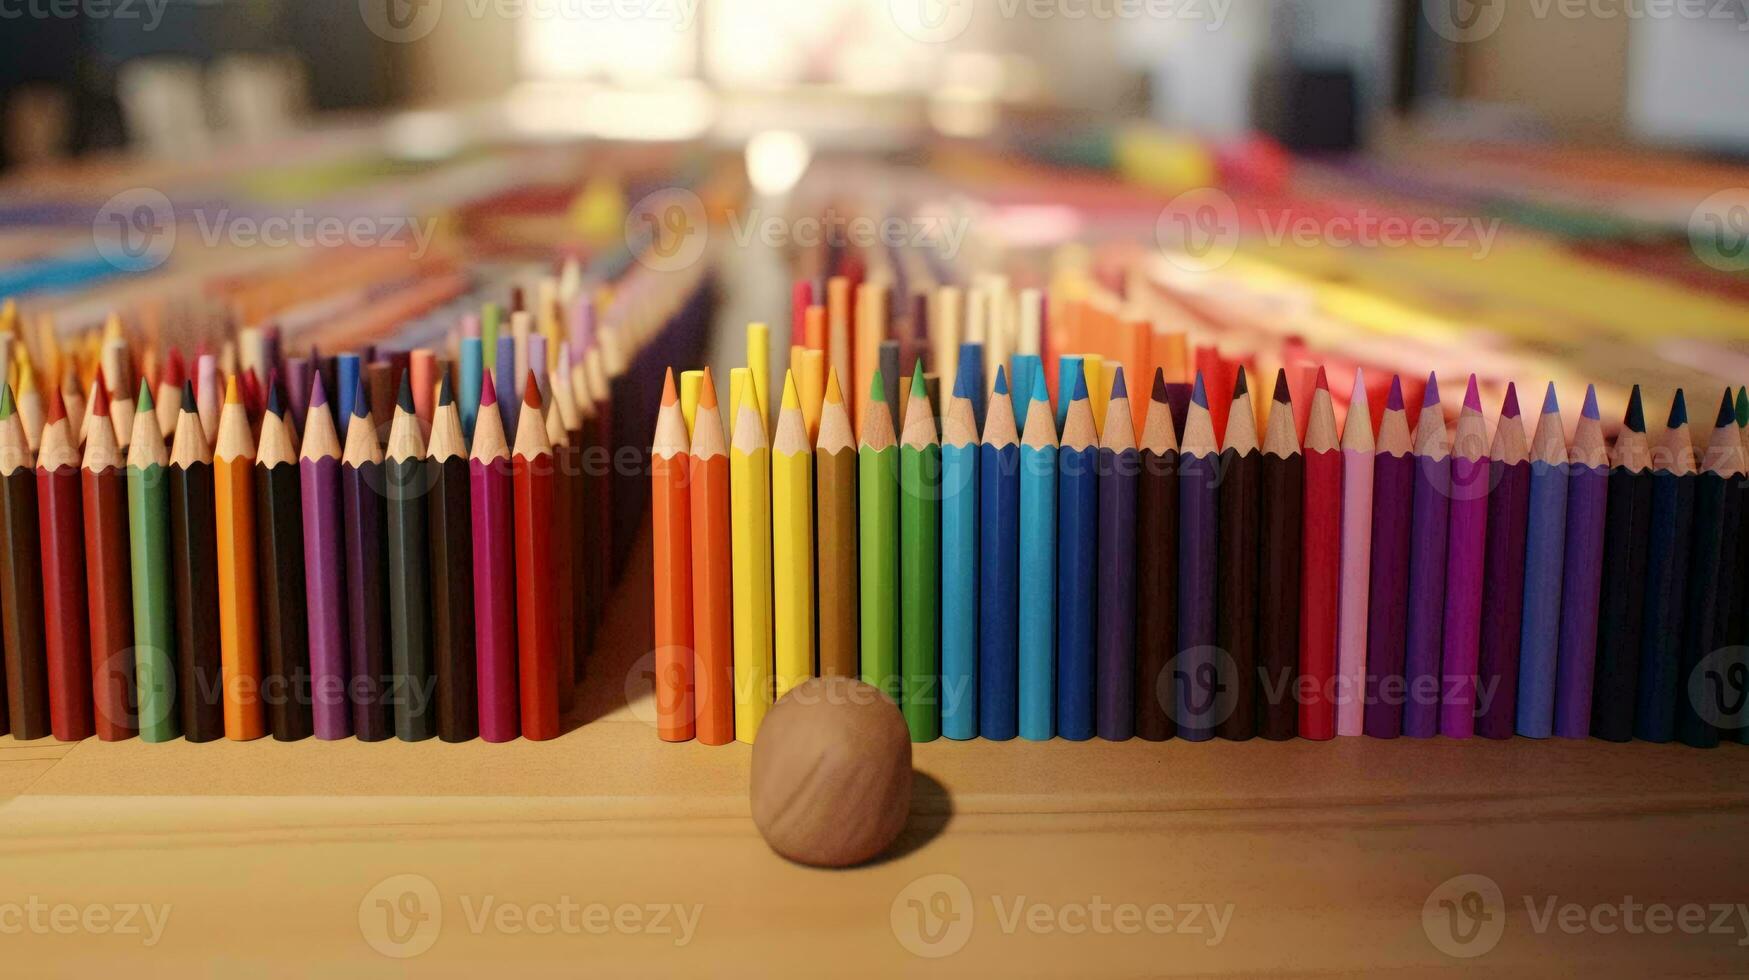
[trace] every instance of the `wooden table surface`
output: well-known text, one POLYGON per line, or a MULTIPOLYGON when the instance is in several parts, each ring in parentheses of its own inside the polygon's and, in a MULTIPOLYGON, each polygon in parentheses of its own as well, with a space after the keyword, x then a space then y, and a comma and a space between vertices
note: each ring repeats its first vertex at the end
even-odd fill
POLYGON ((915 817, 893 856, 871 867, 833 873, 794 866, 768 852, 751 824, 746 796, 749 748, 659 744, 647 718, 647 548, 607 622, 571 732, 550 743, 77 743, 0 741, 0 959, 10 976, 84 976, 113 967, 136 975, 475 975, 511 966, 519 975, 995 975, 1080 977, 1481 969, 1504 973, 1749 971, 1749 889, 1749 749, 1734 745, 1708 752, 1642 744, 1340 740, 1328 743, 940 743, 918 746, 915 817))

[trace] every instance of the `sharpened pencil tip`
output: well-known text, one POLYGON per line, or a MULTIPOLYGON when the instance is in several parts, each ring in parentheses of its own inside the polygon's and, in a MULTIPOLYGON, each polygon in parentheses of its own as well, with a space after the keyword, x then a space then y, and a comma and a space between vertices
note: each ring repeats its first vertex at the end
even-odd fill
POLYGON ((1110 397, 1111 399, 1128 398, 1127 386, 1123 368, 1120 364, 1115 370, 1110 397))
POLYGON ((198 404, 194 389, 193 379, 184 379, 181 391, 181 411, 191 413, 198 413, 198 404))
POLYGON ((265 410, 270 414, 277 416, 282 416, 284 411, 280 394, 280 385, 278 381, 277 371, 270 376, 266 399, 266 405, 265 410))
POLYGON ((1034 389, 1031 397, 1031 401, 1046 405, 1050 404, 1049 390, 1044 377, 1044 371, 1035 372, 1034 379, 1034 389))
POLYGON ((674 403, 677 399, 677 394, 673 369, 670 367, 666 369, 660 404, 666 406, 674 403))
POLYGON ((1315 381, 1315 390, 1330 391, 1329 384, 1326 368, 1321 364, 1318 369, 1315 381))
MULTIPOLYGON (((835 369, 828 369, 827 383, 823 397, 825 403, 837 405, 843 403, 843 395, 835 369)), ((708 371, 706 377, 708 378, 708 371)))
POLYGON ((1288 404, 1292 401, 1289 387, 1287 374, 1284 367, 1278 370, 1272 395, 1272 401, 1279 404, 1288 404))
POLYGON ((151 395, 150 386, 146 378, 142 377, 139 391, 136 397, 136 412, 152 412, 155 408, 155 403, 151 395))
POLYGON ((1169 400, 1169 389, 1165 380, 1163 368, 1156 368, 1151 391, 1151 400, 1156 402, 1165 403, 1169 400))
POLYGON ((1441 405, 1441 397, 1436 372, 1430 372, 1424 394, 1423 408, 1429 408, 1441 405))
POLYGON ((103 379, 100 371, 93 381, 91 403, 88 407, 88 413, 100 417, 108 417, 110 401, 108 389, 103 379))
POLYGON ((541 397, 535 372, 531 369, 527 374, 525 381, 524 404, 529 407, 539 410, 542 406, 541 397))
POLYGON ((437 407, 447 407, 454 404, 454 395, 450 374, 446 370, 440 377, 437 407))
POLYGON ((411 371, 402 371, 396 402, 399 409, 410 414, 415 413, 415 404, 412 393, 411 376, 411 371))
POLYGON ((9 383, 0 386, 0 420, 10 419, 15 411, 14 395, 12 387, 9 383))
POLYGON ((365 376, 362 372, 357 376, 353 410, 353 418, 360 419, 368 417, 371 413, 371 405, 368 388, 365 383, 365 376))
POLYGON ((1209 407, 1204 378, 1202 372, 1198 371, 1196 375, 1193 387, 1192 396, 1193 403, 1205 409, 1209 407))
POLYGON ((784 383, 781 395, 780 406, 781 410, 799 410, 801 406, 793 369, 785 372, 784 383))
POLYGON ((1596 421, 1600 421, 1601 417, 1597 401, 1595 385, 1588 385, 1587 393, 1582 411, 1582 417, 1596 421))
MULTIPOLYGON (((970 400, 974 398, 980 366, 978 362, 963 354, 959 361, 952 393, 953 398, 970 400)), ((979 345, 965 345, 969 347, 974 347, 979 345)))
POLYGON ((1242 365, 1238 368, 1233 391, 1234 400, 1249 394, 1247 372, 1242 365))
POLYGON ((1468 381, 1464 401, 1464 407, 1478 413, 1482 412, 1482 406, 1479 391, 1478 377, 1474 374, 1470 374, 1468 381))
POLYGON ((718 398, 713 379, 713 372, 707 367, 702 373, 700 388, 699 408, 713 410, 718 407, 718 398))
POLYGON ((1077 371, 1075 382, 1071 397, 1071 401, 1079 401, 1089 399, 1089 393, 1084 369, 1077 371))
POLYGON ((1521 413, 1515 382, 1509 382, 1502 408, 1501 414, 1503 418, 1518 418, 1521 413))
POLYGON ((479 403, 480 407, 493 406, 497 405, 496 385, 488 372, 482 370, 482 381, 480 388, 479 403))
POLYGON ((1726 388, 1715 427, 1719 428, 1735 425, 1735 407, 1732 389, 1726 388))
POLYGON ((1402 388, 1401 376, 1393 375, 1391 387, 1388 395, 1386 407, 1387 411, 1402 411, 1406 409, 1406 405, 1402 388))
POLYGON ((1688 413, 1684 391, 1678 388, 1675 393, 1667 425, 1671 429, 1677 428, 1688 423, 1688 413))
POLYGON ((1005 396, 1009 395, 1008 383, 1004 366, 998 365, 993 391, 997 395, 1005 396))
POLYGON ((869 397, 873 403, 885 404, 884 383, 883 374, 877 367, 872 376, 871 387, 869 397))
POLYGON ((1646 432, 1646 425, 1643 407, 1642 391, 1639 385, 1635 385, 1632 389, 1624 422, 1625 426, 1632 431, 1642 434, 1646 432))
POLYGON ((50 386, 47 390, 47 395, 45 399, 45 411, 44 422, 45 426, 65 419, 67 415, 62 394, 59 386, 50 386))
POLYGON ((913 375, 911 381, 911 396, 927 395, 928 388, 923 369, 923 363, 920 357, 915 363, 913 375))
POLYGON ((321 370, 312 371, 312 381, 309 402, 310 407, 315 408, 325 407, 327 403, 326 385, 321 370))
POLYGON ((240 403, 241 399, 238 379, 235 373, 226 374, 225 390, 223 404, 233 404, 240 403))
POLYGON ((1736 407, 1737 420, 1740 428, 1749 428, 1749 388, 1739 388, 1737 396, 1736 407))
POLYGON ((1560 413, 1555 383, 1551 382, 1546 390, 1545 399, 1542 410, 1542 414, 1547 415, 1560 413))

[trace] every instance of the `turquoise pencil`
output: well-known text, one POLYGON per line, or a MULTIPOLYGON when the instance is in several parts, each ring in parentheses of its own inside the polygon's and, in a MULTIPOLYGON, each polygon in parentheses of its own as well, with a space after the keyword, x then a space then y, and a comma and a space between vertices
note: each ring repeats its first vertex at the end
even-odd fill
POLYGON ((1054 736, 1055 680, 1054 644, 1057 575, 1056 544, 1057 442, 1055 422, 1043 374, 1035 375, 1033 395, 1036 411, 1029 411, 1020 451, 1019 698, 1019 730, 1021 738, 1037 741, 1048 740, 1054 736))
POLYGON ((978 604, 979 437, 973 400, 981 366, 972 359, 961 356, 957 380, 943 416, 940 526, 941 548, 941 734, 952 740, 974 739, 979 733, 978 604))

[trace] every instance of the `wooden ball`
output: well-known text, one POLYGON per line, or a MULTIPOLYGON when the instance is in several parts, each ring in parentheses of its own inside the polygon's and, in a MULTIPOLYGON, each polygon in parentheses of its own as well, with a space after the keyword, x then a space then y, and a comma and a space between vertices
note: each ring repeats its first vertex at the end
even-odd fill
POLYGON ((794 688, 772 708, 757 734, 752 757, 750 797, 754 822, 770 846, 780 855, 805 865, 845 868, 871 860, 885 850, 905 826, 909 812, 913 775, 911 741, 900 710, 876 688, 851 678, 814 678, 794 688))

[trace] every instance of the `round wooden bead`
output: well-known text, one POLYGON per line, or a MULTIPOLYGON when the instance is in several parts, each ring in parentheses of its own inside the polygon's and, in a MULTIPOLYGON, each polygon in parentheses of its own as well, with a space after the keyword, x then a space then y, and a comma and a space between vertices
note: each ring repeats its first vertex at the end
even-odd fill
POLYGON ((876 688, 851 678, 814 678, 793 689, 773 707, 758 732, 752 755, 750 798, 754 823, 775 852, 798 863, 826 867, 849 867, 875 858, 891 844, 907 822, 913 778, 912 751, 908 730, 899 709, 876 688))

